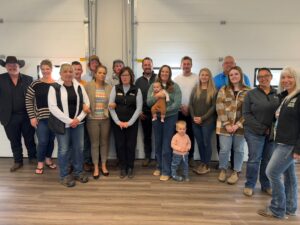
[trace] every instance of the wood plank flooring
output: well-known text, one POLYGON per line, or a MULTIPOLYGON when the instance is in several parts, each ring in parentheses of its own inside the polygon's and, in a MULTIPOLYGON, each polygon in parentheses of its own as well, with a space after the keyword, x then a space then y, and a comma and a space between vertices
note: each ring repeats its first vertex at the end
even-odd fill
MULTIPOLYGON (((207 175, 198 176, 190 172, 192 181, 179 183, 174 181, 160 182, 158 178, 151 175, 155 167, 141 168, 141 161, 136 161, 135 176, 132 180, 126 179, 122 180, 118 177, 119 171, 114 168, 110 168, 110 177, 101 177, 96 181, 91 178, 88 184, 78 184, 73 188, 67 188, 58 183, 58 170, 46 169, 43 175, 34 175, 34 166, 28 165, 26 160, 23 168, 15 173, 10 173, 9 169, 12 163, 12 159, 0 158, 0 225, 100 225, 104 224, 121 225, 186 225, 190 224, 217 225, 277 225, 281 224, 300 225, 300 215, 284 220, 279 220, 262 217, 256 214, 257 210, 264 207, 271 198, 267 195, 261 192, 258 185, 252 198, 243 196, 244 174, 237 185, 231 186, 217 181, 218 172, 214 170, 207 175)), ((299 178, 300 172, 298 163, 297 173, 299 178)))

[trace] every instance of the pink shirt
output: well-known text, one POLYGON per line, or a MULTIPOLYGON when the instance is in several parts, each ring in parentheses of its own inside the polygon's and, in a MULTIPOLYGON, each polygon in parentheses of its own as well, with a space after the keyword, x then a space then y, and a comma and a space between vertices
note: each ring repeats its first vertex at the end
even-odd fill
POLYGON ((177 133, 173 136, 173 137, 171 141, 171 146, 174 152, 174 153, 182 155, 184 155, 190 150, 191 146, 191 142, 189 137, 186 133, 184 136, 182 136, 177 133))

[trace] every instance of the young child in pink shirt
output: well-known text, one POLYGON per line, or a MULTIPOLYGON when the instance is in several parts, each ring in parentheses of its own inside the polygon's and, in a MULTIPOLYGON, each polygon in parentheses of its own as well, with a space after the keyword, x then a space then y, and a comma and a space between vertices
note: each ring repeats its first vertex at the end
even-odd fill
POLYGON ((186 133, 186 122, 181 120, 176 122, 176 130, 177 132, 173 137, 171 141, 171 146, 173 150, 173 154, 171 168, 171 174, 173 179, 177 181, 189 181, 189 172, 188 157, 189 151, 191 147, 191 142, 188 135, 186 133), (183 177, 178 175, 177 174, 178 167, 179 167, 182 162, 183 166, 183 177))

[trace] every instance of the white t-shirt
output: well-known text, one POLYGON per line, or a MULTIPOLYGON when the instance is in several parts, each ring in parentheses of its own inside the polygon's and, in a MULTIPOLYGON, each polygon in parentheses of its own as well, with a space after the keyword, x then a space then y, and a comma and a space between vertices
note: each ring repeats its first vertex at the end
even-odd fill
POLYGON ((87 72, 84 76, 83 75, 81 79, 87 81, 88 82, 92 81, 93 77, 93 76, 91 71, 87 71, 87 72))
POLYGON ((185 75, 181 74, 175 77, 174 80, 179 86, 181 90, 182 94, 182 100, 181 104, 184 105, 188 105, 189 103, 190 96, 193 88, 198 82, 198 75, 194 73, 192 73, 192 74, 188 76, 183 76, 185 75))

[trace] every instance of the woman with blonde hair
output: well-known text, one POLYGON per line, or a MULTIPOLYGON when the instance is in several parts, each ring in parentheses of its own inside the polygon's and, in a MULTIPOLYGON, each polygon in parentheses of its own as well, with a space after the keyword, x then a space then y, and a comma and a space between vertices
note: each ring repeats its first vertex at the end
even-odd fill
POLYGON ((189 108, 192 119, 193 132, 197 142, 199 151, 201 164, 196 168, 192 170, 198 174, 205 174, 210 172, 209 163, 211 159, 212 152, 211 143, 211 139, 212 133, 215 128, 216 112, 216 97, 217 91, 214 84, 211 71, 207 68, 202 68, 199 73, 199 83, 195 85, 192 91, 190 98, 189 104, 189 108))
POLYGON ((295 160, 300 160, 300 73, 290 67, 286 67, 281 72, 279 88, 281 103, 275 114, 276 120, 274 132, 275 148, 266 170, 266 174, 270 181, 272 189, 272 199, 270 204, 264 209, 258 211, 258 214, 268 217, 272 217, 281 219, 286 217, 286 215, 295 216, 297 208, 297 179, 295 171, 295 160), (284 178, 282 183, 281 179, 282 175, 284 178))
POLYGON ((45 59, 40 64, 40 68, 43 76, 39 79, 35 81, 28 87, 26 95, 26 107, 29 118, 30 118, 31 126, 35 128, 38 140, 37 151, 37 155, 38 163, 34 173, 39 174, 44 174, 44 165, 51 169, 56 169, 56 165, 52 162, 52 155, 54 147, 55 134, 49 129, 48 125, 48 121, 50 113, 48 106, 48 93, 49 89, 55 82, 52 77, 52 61, 45 59))
POLYGON ((83 119, 85 118, 86 114, 83 109, 84 104, 89 107, 89 100, 84 88, 74 77, 72 66, 69 64, 61 64, 60 73, 61 78, 57 81, 57 85, 50 87, 48 95, 48 103, 50 111, 55 118, 63 124, 64 130, 60 133, 56 133, 56 137, 58 142, 58 160, 60 172, 60 180, 61 184, 67 187, 71 187, 75 186, 75 180, 84 183, 88 182, 88 177, 83 172, 83 163, 84 123, 83 119), (70 157, 73 168, 74 177, 69 174, 69 169, 70 157))

